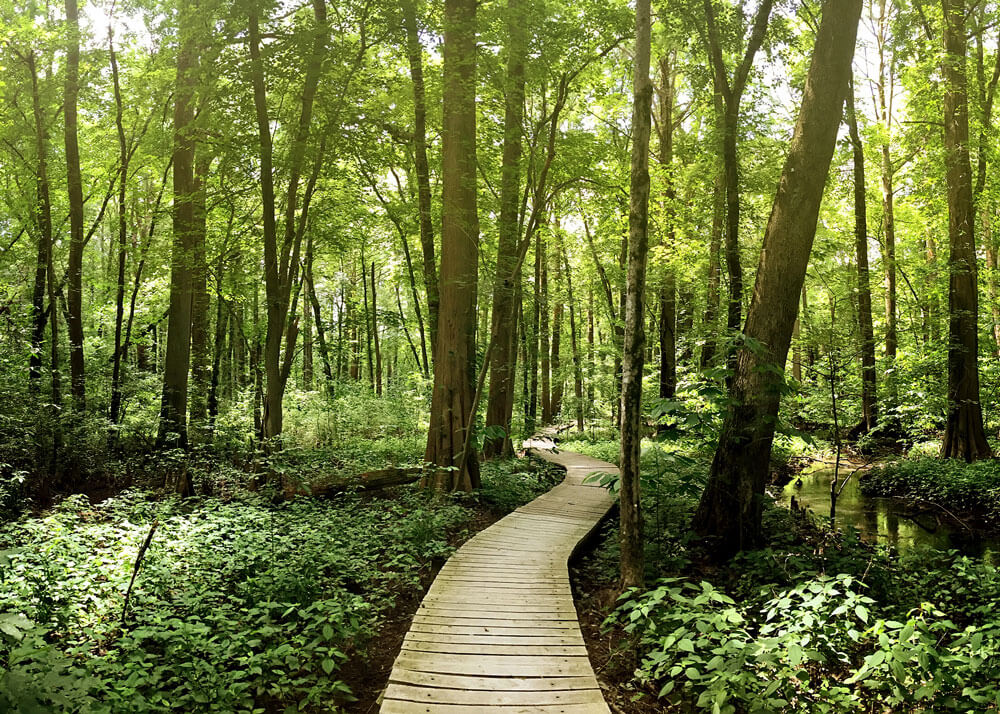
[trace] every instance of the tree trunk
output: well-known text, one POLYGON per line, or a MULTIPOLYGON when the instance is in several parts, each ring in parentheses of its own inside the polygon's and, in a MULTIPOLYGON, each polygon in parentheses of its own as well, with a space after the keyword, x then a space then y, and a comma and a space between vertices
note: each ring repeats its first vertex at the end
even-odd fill
POLYGON ((443 490, 472 490, 479 487, 479 461, 468 436, 474 425, 473 402, 476 389, 476 321, 479 227, 476 190, 476 0, 444 0, 444 107, 442 141, 443 177, 442 241, 440 279, 440 308, 434 364, 434 381, 425 462, 435 465, 424 478, 424 484, 443 490))
POLYGON ((430 377, 430 365, 427 352, 427 340, 417 287, 408 242, 404 230, 400 235, 406 264, 414 310, 418 325, 420 341, 420 353, 422 360, 417 362, 425 377, 430 377))
POLYGON ((114 428, 119 424, 122 396, 123 343, 122 345, 125 304, 125 279, 128 238, 126 197, 129 161, 130 156, 123 121, 123 108, 118 65, 113 42, 112 29, 109 28, 108 44, 113 83, 113 93, 115 104, 115 121, 119 146, 118 215, 118 239, 115 326, 111 392, 111 399, 109 411, 109 420, 114 428))
POLYGON ((592 289, 588 289, 587 328, 588 357, 587 388, 587 393, 588 413, 593 413, 593 408, 596 396, 595 389, 595 378, 597 371, 597 356, 595 346, 595 319, 594 298, 592 289))
POLYGON ((404 0, 401 4, 407 40, 407 51, 414 96, 414 157, 417 179, 419 215, 424 277, 427 299, 432 359, 436 343, 440 299, 435 254, 433 226, 431 218, 431 194, 426 145, 426 107, 422 63, 422 47, 419 39, 414 0, 404 0))
POLYGON ((51 260, 52 238, 52 223, 48 164, 49 142, 45 118, 41 108, 39 84, 35 55, 30 51, 26 57, 32 85, 32 104, 36 151, 35 196, 35 213, 34 218, 38 231, 38 236, 34 282, 32 294, 32 325, 31 354, 29 358, 29 382, 34 393, 40 392, 43 342, 47 319, 45 309, 47 274, 51 260))
POLYGON ((642 383, 645 340, 644 323, 644 299, 648 245, 648 216, 649 184, 648 155, 651 125, 651 107, 653 87, 650 77, 651 21, 649 0, 637 0, 635 57, 634 61, 628 257, 621 407, 621 477, 620 508, 621 588, 644 586, 643 527, 640 500, 640 463, 642 432, 642 383))
POLYGON ((177 84, 174 97, 173 176, 173 237, 167 343, 157 444, 162 448, 185 448, 188 440, 187 425, 188 381, 190 363, 192 298, 192 269, 197 228, 195 212, 196 191, 194 166, 195 152, 195 138, 191 126, 194 120, 194 102, 198 71, 198 49, 193 24, 192 11, 181 9, 179 18, 181 42, 177 59, 177 84))
POLYGON ((371 261, 371 334, 374 347, 375 359, 375 379, 374 384, 376 396, 381 397, 383 392, 383 362, 378 330, 376 277, 375 262, 371 261))
POLYGON ((785 364, 810 253, 848 85, 863 0, 838 0, 825 3, 811 63, 806 79, 801 108, 764 237, 756 281, 745 330, 747 337, 760 345, 756 349, 740 348, 730 401, 708 482, 695 515, 694 526, 698 533, 715 538, 721 553, 728 554, 760 544, 763 498, 780 398, 781 366, 785 364))
POLYGON ((508 44, 505 89, 504 137, 501 171, 499 233, 496 275, 493 288, 491 329, 495 343, 490 366, 490 383, 485 426, 503 428, 505 436, 485 440, 483 448, 483 458, 514 453, 510 437, 515 373, 513 367, 516 357, 516 322, 514 308, 515 285, 519 284, 521 277, 520 270, 515 271, 520 262, 520 229, 519 225, 520 169, 525 86, 526 22, 520 0, 508 0, 507 15, 508 44))
MULTIPOLYGON (((763 42, 772 8, 772 0, 762 0, 758 8, 744 55, 730 82, 723 54, 722 42, 716 22, 712 0, 703 0, 708 29, 709 55, 713 70, 713 80, 717 95, 721 93, 722 105, 721 122, 723 167, 725 178, 726 216, 725 251, 727 270, 729 277, 729 297, 727 315, 727 325, 730 331, 739 331, 742 326, 743 281, 739 242, 740 204, 739 181, 739 158, 737 148, 739 126, 740 104, 754 58, 763 42)), ((735 366, 735 353, 730 352, 730 367, 735 366)))
POLYGON ((987 268, 987 286, 992 322, 992 330, 994 345, 994 353, 1000 357, 1000 286, 998 286, 998 270, 1000 270, 1000 262, 998 256, 997 242, 992 229, 992 224, 989 211, 985 210, 980 213, 983 226, 983 242, 985 246, 985 253, 987 268))
POLYGON ((214 431, 219 410, 219 397, 220 375, 227 328, 222 295, 222 285, 224 262, 221 252, 216 262, 216 301, 215 326, 212 355, 212 362, 209 387, 207 398, 207 429, 210 434, 214 431))
POLYGON ((550 361, 550 379, 551 383, 550 396, 550 416, 553 421, 561 412, 564 384, 561 372, 561 337, 564 309, 564 305, 558 294, 558 286, 561 276, 561 242, 557 240, 553 254, 555 274, 554 279, 555 303, 553 307, 552 332, 550 347, 551 352, 550 361))
POLYGON ((700 366, 703 370, 712 366, 717 350, 718 317, 720 297, 721 274, 720 257, 723 227, 725 219, 725 173, 719 170, 714 184, 713 193, 713 217, 712 230, 709 241, 709 271, 706 292, 706 309, 704 319, 705 342, 701 354, 700 366))
POLYGON ((203 144, 197 152, 194 180, 194 224, 192 278, 191 377, 189 427, 193 439, 202 443, 207 436, 208 416, 208 394, 211 378, 211 351, 209 339, 210 311, 211 304, 208 292, 208 274, 206 250, 207 232, 207 181, 211 158, 207 145, 203 144))
POLYGON ((674 92, 674 80, 671 55, 667 55, 660 60, 659 117, 659 150, 658 159, 664 179, 663 195, 661 205, 665 225, 662 240, 667 260, 660 288, 660 312, 658 329, 660 353, 659 378, 659 395, 661 399, 672 399, 676 390, 676 329, 677 323, 676 306, 676 276, 673 265, 669 262, 675 241, 674 216, 674 201, 676 197, 672 174, 674 121, 673 116, 674 92))
POLYGON ((941 453, 944 458, 959 458, 969 462, 991 457, 992 453, 986 439, 980 397, 978 365, 978 296, 971 164, 968 145, 969 133, 966 58, 965 0, 942 0, 945 50, 944 136, 949 224, 949 316, 948 387, 948 413, 941 453))
POLYGON ((332 394, 334 379, 324 325, 321 314, 321 305, 315 291, 312 272, 312 239, 310 234, 308 243, 305 280, 308 300, 310 301, 316 332, 328 393, 332 394))
POLYGON ((885 341, 886 373, 890 376, 887 380, 889 409, 895 420, 895 409, 898 405, 898 386, 895 365, 898 348, 896 260, 893 172, 889 143, 892 135, 892 121, 891 94, 887 97, 887 82, 891 81, 891 68, 886 68, 886 45, 888 40, 889 20, 886 0, 879 0, 880 13, 876 30, 876 38, 879 56, 879 75, 877 87, 879 117, 884 125, 886 134, 881 147, 881 183, 883 203, 883 226, 884 230, 883 261, 885 276, 885 314, 886 328, 885 341))
POLYGON ((312 0, 315 24, 311 52, 306 63, 298 123, 295 127, 285 169, 289 178, 286 191, 283 242, 278 246, 273 165, 273 146, 264 73, 264 64, 261 56, 260 7, 257 0, 253 0, 249 6, 248 40, 250 59, 250 70, 259 142, 261 191, 263 210, 264 269, 267 323, 263 360, 266 382, 263 422, 265 439, 275 439, 281 434, 283 423, 282 403, 298 331, 298 311, 290 311, 292 289, 298 282, 299 253, 306 222, 308 199, 304 200, 301 213, 297 220, 299 187, 306 148, 309 137, 315 96, 318 88, 328 33, 325 0, 312 0))
MULTIPOLYGON (((312 303, 308 291, 303 301, 302 330, 302 382, 304 391, 312 391, 314 380, 313 368, 314 364, 313 355, 312 303)), ((309 291, 308 280, 303 286, 304 290, 309 291)))
POLYGON ((855 223, 855 243, 858 277, 858 322, 861 341, 862 417, 859 427, 860 433, 867 433, 875 427, 877 422, 877 403, 875 345, 873 328, 872 303, 869 274, 865 174, 863 147, 858 129, 855 107, 854 84, 852 79, 849 86, 846 104, 846 114, 853 153, 854 203, 855 223))
POLYGON ((528 343, 527 359, 525 369, 530 371, 530 383, 529 388, 528 411, 525 422, 525 431, 530 436, 535 434, 538 402, 539 342, 540 309, 541 301, 541 277, 543 249, 541 231, 535 234, 535 256, 532 309, 533 310, 530 330, 526 331, 526 336, 528 343))
POLYGON ((78 139, 77 101, 79 90, 80 33, 77 0, 65 0, 67 31, 66 73, 63 106, 65 121, 64 135, 67 170, 67 184, 70 224, 70 238, 67 279, 67 323, 69 342, 70 374, 71 392, 75 409, 82 413, 85 407, 85 370, 84 363, 82 303, 82 263, 84 244, 84 205, 78 139))
POLYGON ((548 425, 552 422, 551 399, 551 363, 550 330, 548 288, 548 256, 545 236, 541 235, 538 245, 540 249, 539 320, 538 326, 540 383, 541 421, 542 425, 548 425))
POLYGON ((573 292, 571 267, 564 247, 562 257, 566 278, 570 325, 571 346, 574 372, 574 386, 575 410, 577 430, 582 433, 584 429, 583 373, 576 317, 576 305, 573 292))
POLYGON ((369 383, 373 390, 375 386, 374 361, 374 354, 372 340, 372 320, 370 315, 369 304, 368 282, 364 247, 362 244, 361 255, 361 275, 363 283, 363 290, 362 294, 363 300, 363 309, 365 344, 365 350, 368 378, 369 383))

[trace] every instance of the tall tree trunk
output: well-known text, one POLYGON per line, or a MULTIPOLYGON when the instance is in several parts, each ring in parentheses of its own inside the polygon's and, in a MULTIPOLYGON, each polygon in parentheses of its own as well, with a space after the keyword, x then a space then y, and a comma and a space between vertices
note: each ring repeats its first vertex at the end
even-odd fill
POLYGON ((313 351, 312 306, 307 279, 302 288, 308 292, 303 300, 302 331, 302 376, 303 390, 312 391, 314 379, 313 368, 314 364, 313 351))
POLYGON ((651 22, 650 0, 636 0, 636 38, 634 67, 627 282, 621 406, 621 442, 620 457, 621 475, 620 508, 621 588, 644 586, 643 527, 640 500, 640 463, 642 432, 642 384, 645 341, 644 320, 644 301, 648 239, 649 168, 648 163, 653 86, 650 80, 651 22))
POLYGON ((706 308, 704 319, 705 342, 701 354, 700 367, 704 369, 712 366, 717 350, 718 317, 720 297, 721 274, 720 257, 723 227, 725 219, 725 173, 719 170, 714 183, 713 194, 713 216, 712 229, 709 241, 709 270, 706 291, 706 308))
MULTIPOLYGON (((562 300, 557 299, 553 311, 550 368, 551 372, 551 383, 550 404, 551 416, 553 420, 561 413, 562 402, 564 390, 564 381, 561 370, 561 338, 565 306, 562 300)), ((558 253, 554 257, 558 262, 559 258, 558 253)))
POLYGON ((863 147, 858 129, 853 78, 849 85, 846 107, 846 113, 853 154, 855 233, 855 243, 858 277, 858 319, 861 342, 862 420, 858 429, 864 434, 875 428, 878 417, 876 379, 875 346, 872 311, 872 300, 869 276, 865 173, 863 147))
POLYGON ((508 46, 505 91, 504 138, 501 171, 499 232, 496 276, 493 288, 491 329, 495 343, 490 366, 490 384, 485 422, 487 427, 501 427, 505 433, 504 437, 491 438, 484 441, 483 454, 485 458, 513 453, 510 435, 515 374, 513 368, 516 357, 516 319, 512 319, 515 288, 521 281, 520 270, 515 271, 520 262, 520 233, 519 222, 520 170, 524 105, 526 38, 526 21, 520 0, 508 0, 507 13, 508 46))
POLYGON ((307 241, 307 253, 305 273, 304 279, 305 283, 304 287, 307 291, 307 297, 311 305, 316 332, 328 393, 332 395, 334 379, 324 325, 322 319, 320 302, 316 294, 312 270, 312 238, 311 231, 307 241))
POLYGON ((672 399, 676 390, 676 329, 677 323, 676 306, 676 276, 673 266, 669 261, 674 247, 675 237, 673 204, 676 197, 672 173, 674 120, 673 115, 674 93, 674 79, 672 65, 672 52, 660 60, 660 85, 658 94, 659 108, 659 150, 658 159, 664 179, 663 194, 661 204, 665 226, 662 241, 667 259, 660 287, 659 345, 660 349, 659 396, 663 399, 672 399))
POLYGON ((219 410, 219 391, 222 361, 227 331, 226 316, 222 294, 223 284, 224 255, 220 252, 216 262, 215 276, 216 280, 216 301, 215 324, 212 355, 212 362, 209 388, 207 398, 207 429, 210 434, 214 431, 219 410))
POLYGON ((70 223, 70 238, 67 281, 67 320, 71 381, 71 392, 75 409, 82 413, 85 407, 85 379, 82 306, 82 263, 84 244, 84 210, 78 139, 77 100, 79 91, 80 32, 77 0, 65 0, 67 36, 65 89, 63 103, 65 122, 64 134, 67 171, 67 183, 70 223))
POLYGON ((792 369, 793 379, 797 382, 802 382, 802 357, 800 343, 799 343, 801 331, 801 319, 797 318, 793 326, 792 345, 792 369))
POLYGON ((528 412, 526 416, 525 428, 528 435, 534 435, 536 426, 538 401, 539 343, 540 310, 541 302, 541 283, 543 248, 542 243, 542 234, 539 230, 535 236, 535 256, 532 309, 532 319, 530 329, 526 333, 529 344, 525 369, 530 371, 530 380, 528 406, 528 412))
POLYGON ((414 310, 418 325, 420 341, 420 354, 423 360, 417 362, 425 377, 430 377, 430 365, 427 352, 427 340, 417 287, 407 238, 404 230, 401 234, 401 240, 406 264, 414 310))
POLYGON ((442 141, 443 179, 442 240, 440 279, 440 308, 434 364, 434 381, 425 462, 436 465, 425 477, 424 483, 441 490, 472 490, 479 487, 479 462, 469 437, 474 425, 473 403, 476 389, 476 322, 479 226, 476 191, 476 0, 444 0, 444 107, 442 141))
POLYGON ((562 257, 566 278, 568 303, 569 311, 571 344, 574 373, 574 388, 575 410, 577 430, 582 433, 584 429, 583 371, 576 317, 576 304, 573 291, 571 267, 564 247, 562 257))
MULTIPOLYGON (((711 0, 703 0, 707 21, 710 59, 713 69, 713 80, 717 93, 721 94, 723 106, 721 118, 723 164, 725 173, 726 209, 725 255, 729 281, 729 296, 727 316, 727 326, 732 331, 739 331, 742 325, 743 276, 740 257, 739 234, 740 211, 738 138, 740 107, 742 97, 754 58, 764 40, 772 7, 772 0, 762 0, 758 8, 744 55, 731 81, 724 60, 722 42, 715 18, 715 11, 711 0)), ((731 355, 731 367, 736 355, 731 355)))
POLYGON ((195 173, 195 137, 192 128, 198 68, 198 50, 191 8, 182 9, 179 16, 180 45, 177 58, 177 77, 174 98, 173 171, 173 236, 167 341, 157 445, 166 448, 185 448, 188 440, 187 425, 188 383, 190 361, 192 300, 192 269, 197 231, 195 209, 196 196, 195 173))
POLYGON ((203 143, 202 148, 197 151, 194 179, 194 226, 192 276, 191 381, 189 417, 189 428, 195 441, 203 442, 208 435, 208 394, 211 378, 211 351, 209 339, 210 311, 210 300, 208 292, 208 274, 206 250, 207 234, 207 185, 208 173, 212 157, 203 143))
POLYGON ((50 336, 50 371, 51 387, 50 400, 51 406, 52 434, 51 470, 53 474, 58 473, 58 466, 62 445, 62 429, 61 424, 62 402, 62 393, 59 348, 59 336, 57 295, 54 283, 56 278, 54 268, 51 246, 47 256, 47 290, 50 336))
POLYGON ((942 0, 945 54, 944 137, 949 214, 949 316, 948 387, 948 414, 941 453, 945 458, 959 458, 969 462, 993 456, 985 435, 980 397, 978 365, 978 301, 977 270, 974 234, 973 186, 968 144, 969 132, 966 57, 965 0, 942 0))
POLYGON ((597 371, 597 355, 595 347, 595 320, 594 297, 592 288, 588 288, 587 324, 588 362, 587 383, 587 402, 589 406, 588 413, 593 413, 593 408, 596 396, 595 389, 595 378, 597 371))
POLYGON ((406 324, 406 320, 402 304, 398 282, 395 286, 399 319, 407 342, 410 347, 417 368, 420 369, 421 365, 421 360, 406 324))
POLYGON ((113 83, 113 92, 115 104, 115 121, 119 146, 118 217, 118 240, 115 327, 110 408, 109 409, 109 420, 115 428, 119 422, 122 397, 122 380, 123 354, 122 343, 125 303, 126 261, 128 240, 126 196, 129 161, 130 156, 123 121, 123 108, 118 65, 113 40, 113 30, 109 27, 108 44, 113 83))
MULTIPOLYGON (((994 345, 994 353, 1000 358, 1000 285, 998 285, 998 270, 1000 270, 1000 262, 998 256, 997 242, 992 227, 991 217, 988 210, 984 210, 980 213, 983 230, 983 241, 985 248, 985 253, 987 269, 987 286, 992 322, 992 330, 994 345)), ((932 320, 936 317, 932 315, 932 320)))
POLYGON ((383 389, 383 362, 378 329, 376 276, 375 263, 373 260, 371 263, 371 332, 375 356, 375 379, 374 383, 376 395, 382 397, 383 389))
POLYGON ((552 421, 551 398, 551 361, 548 274, 548 257, 546 241, 543 234, 539 243, 541 255, 539 295, 539 324, 538 328, 539 350, 541 419, 542 425, 550 425, 552 421))
POLYGON ((266 384, 263 418, 265 439, 275 439, 281 434, 283 423, 282 403, 298 333, 298 311, 290 311, 292 290, 298 283, 299 253, 307 216, 309 187, 299 215, 298 195, 306 148, 310 133, 314 101, 318 86, 324 57, 328 32, 325 0, 312 0, 315 24, 311 52, 306 63, 298 122, 295 128, 285 168, 289 177, 286 191, 283 241, 278 245, 273 167, 273 148, 263 62, 261 55, 260 8, 258 0, 251 0, 248 15, 248 38, 251 78, 259 143, 261 192, 263 207, 264 269, 267 316, 267 327, 263 358, 266 384))
POLYGON ((373 321, 371 317, 369 305, 369 291, 364 246, 362 246, 361 253, 361 275, 363 282, 363 302, 365 345, 365 350, 368 378, 369 383, 374 391, 375 383, 373 339, 372 330, 373 321))
POLYGON ((883 203, 883 226, 884 230, 883 261, 885 276, 885 316, 886 326, 885 343, 886 373, 890 375, 887 380, 889 409, 892 415, 891 419, 895 420, 895 409, 898 405, 898 383, 895 364, 898 348, 898 321, 896 267, 896 248, 893 173, 889 143, 892 135, 892 122, 891 89, 887 93, 887 84, 892 80, 892 68, 886 66, 886 51, 890 21, 886 0, 879 0, 880 13, 876 30, 876 38, 879 56, 879 77, 877 87, 879 117, 884 125, 886 134, 881 147, 881 183, 883 203))
POLYGON ((414 97, 414 157, 417 179, 420 234, 423 258, 423 266, 432 352, 435 348, 436 342, 440 299, 436 264, 433 226, 431 216, 431 193, 426 144, 426 108, 422 61, 422 47, 419 39, 414 0, 403 0, 401 4, 406 34, 406 44, 414 97))
POLYGON ((836 0, 825 3, 803 94, 802 105, 765 234, 745 332, 760 348, 740 348, 731 398, 707 484, 693 521, 697 533, 716 538, 720 552, 727 554, 761 543, 761 513, 780 396, 780 384, 815 232, 821 202, 844 105, 863 0, 836 0))
POLYGON ((52 225, 48 163, 49 144, 47 128, 41 107, 39 81, 34 52, 29 52, 26 57, 32 85, 32 102, 36 155, 35 192, 35 213, 34 218, 38 231, 35 273, 32 295, 32 330, 31 353, 29 360, 29 379, 32 391, 38 393, 41 380, 43 342, 47 319, 45 309, 47 274, 51 261, 52 239, 52 225))

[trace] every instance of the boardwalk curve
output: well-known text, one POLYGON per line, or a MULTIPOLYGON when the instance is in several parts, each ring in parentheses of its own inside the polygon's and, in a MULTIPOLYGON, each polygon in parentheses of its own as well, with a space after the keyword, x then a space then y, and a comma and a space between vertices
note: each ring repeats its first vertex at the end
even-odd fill
POLYGON ((580 454, 557 451, 550 440, 538 439, 524 443, 536 455, 566 468, 567 476, 559 485, 471 538, 445 563, 418 609, 392 670, 380 711, 384 714, 483 714, 487 712, 565 714, 610 714, 589 661, 572 599, 567 562, 575 549, 613 505, 613 498, 602 488, 581 483, 593 471, 618 472, 616 466, 580 454))

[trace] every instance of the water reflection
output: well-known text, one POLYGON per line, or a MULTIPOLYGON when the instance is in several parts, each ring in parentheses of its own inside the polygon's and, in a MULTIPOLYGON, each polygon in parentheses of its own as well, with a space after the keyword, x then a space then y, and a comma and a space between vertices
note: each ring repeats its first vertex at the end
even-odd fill
MULTIPOLYGON (((889 544, 903 551, 920 545, 942 550, 953 549, 971 556, 981 557, 993 565, 1000 565, 1000 538, 980 538, 961 527, 940 522, 932 505, 924 512, 904 508, 890 499, 864 497, 857 488, 857 475, 853 475, 837 499, 837 524, 841 527, 848 525, 855 527, 866 540, 889 544)), ((830 485, 834 471, 830 465, 818 464, 805 470, 784 488, 781 500, 787 505, 794 496, 800 507, 811 509, 816 515, 828 517, 830 508, 830 485)), ((842 464, 840 474, 841 479, 853 469, 842 464)))

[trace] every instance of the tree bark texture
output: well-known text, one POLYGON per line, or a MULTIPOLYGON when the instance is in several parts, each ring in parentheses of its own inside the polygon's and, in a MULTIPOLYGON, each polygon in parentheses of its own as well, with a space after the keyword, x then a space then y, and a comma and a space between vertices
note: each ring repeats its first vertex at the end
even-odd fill
POLYGON ((756 344, 739 349, 729 408, 706 486, 693 521, 696 532, 714 538, 721 554, 728 554, 760 544, 763 497, 780 398, 781 372, 785 363, 815 232, 818 216, 846 96, 863 0, 826 0, 824 6, 798 119, 765 233, 753 295, 745 329, 746 336, 756 344))
POLYGON ((648 208, 650 184, 648 163, 653 87, 650 77, 651 25, 650 0, 637 0, 636 17, 636 38, 633 83, 632 142, 631 156, 627 285, 625 312, 625 328, 622 370, 620 467, 621 471, 620 509, 621 585, 623 589, 644 586, 643 526, 640 498, 640 463, 642 432, 642 383, 645 340, 644 325, 644 299, 648 245, 648 208))
POLYGON ((434 364, 434 382, 425 459, 431 465, 423 484, 442 490, 472 490, 479 487, 479 463, 476 453, 464 453, 467 432, 474 427, 472 409, 476 386, 476 319, 479 227, 476 193, 476 0, 446 0, 444 11, 444 105, 442 143, 443 210, 440 279, 440 308, 434 364))
POLYGON ((968 143, 969 131, 966 57, 965 0, 942 0, 944 23, 944 73, 945 83, 944 106, 944 138, 949 215, 949 338, 948 361, 948 413, 941 454, 947 458, 958 458, 969 462, 991 457, 992 451, 986 440, 980 397, 978 362, 978 303, 977 270, 974 234, 973 185, 968 143))

